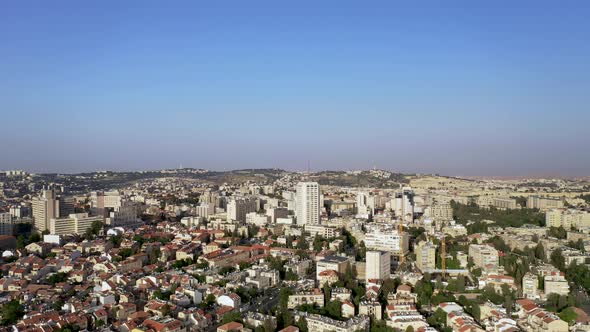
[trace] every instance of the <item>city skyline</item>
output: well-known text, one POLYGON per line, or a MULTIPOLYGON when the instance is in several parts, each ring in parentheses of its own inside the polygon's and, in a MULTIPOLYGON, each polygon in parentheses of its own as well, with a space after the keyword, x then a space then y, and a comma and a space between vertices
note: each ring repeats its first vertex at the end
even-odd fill
POLYGON ((23 169, 34 172, 74 173, 101 170, 140 170, 185 167, 221 170, 252 168, 279 168, 289 170, 342 170, 380 168, 405 173, 436 173, 453 176, 590 176, 590 137, 587 132, 590 79, 589 75, 588 4, 576 1, 567 5, 542 2, 479 4, 461 2, 445 6, 431 1, 421 7, 377 1, 370 5, 335 2, 284 4, 257 2, 228 6, 179 2, 174 5, 151 2, 103 2, 83 5, 72 0, 58 3, 5 3, 0 5, 0 35, 5 43, 0 62, 0 112, 4 130, 0 130, 0 169, 23 169))

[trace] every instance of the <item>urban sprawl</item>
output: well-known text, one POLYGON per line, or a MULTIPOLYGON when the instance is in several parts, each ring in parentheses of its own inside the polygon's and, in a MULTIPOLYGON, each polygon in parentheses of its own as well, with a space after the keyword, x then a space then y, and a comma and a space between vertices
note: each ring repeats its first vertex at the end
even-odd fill
POLYGON ((0 172, 0 247, 1 251, 0 315, 1 331, 54 332, 101 331, 135 332, 246 331, 266 332, 449 331, 531 332, 590 331, 590 181, 586 179, 473 179, 421 174, 400 174, 382 170, 297 172, 269 169, 217 172, 198 169, 184 168, 141 172, 98 172, 75 174, 32 174, 18 170, 0 172))

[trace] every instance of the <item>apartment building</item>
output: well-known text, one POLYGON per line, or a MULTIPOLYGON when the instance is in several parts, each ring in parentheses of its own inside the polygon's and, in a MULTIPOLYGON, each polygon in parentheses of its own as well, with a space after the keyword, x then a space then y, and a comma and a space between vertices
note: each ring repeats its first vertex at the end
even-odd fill
POLYGON ((316 305, 320 307, 324 307, 324 294, 320 289, 316 288, 314 290, 308 291, 299 292, 293 295, 289 295, 288 302, 288 309, 294 309, 301 305, 307 304, 311 304, 316 305))
POLYGON ((255 212, 257 207, 256 200, 250 197, 237 197, 231 199, 227 204, 227 219, 230 221, 235 221, 246 222, 246 215, 251 212, 255 212))
POLYGON ((451 206, 449 202, 439 202, 435 201, 432 205, 425 208, 424 213, 425 217, 431 218, 435 220, 447 221, 453 219, 453 211, 451 206))
POLYGON ((79 213, 77 214, 71 214, 67 217, 63 218, 52 218, 50 221, 50 226, 49 230, 52 235, 63 235, 84 234, 87 230, 91 228, 94 222, 104 222, 104 218, 101 216, 89 216, 88 213, 79 213))
POLYGON ((335 320, 321 315, 301 313, 301 319, 306 319, 308 330, 316 332, 347 332, 368 331, 370 324, 370 318, 367 316, 356 316, 344 321, 335 320))
POLYGON ((484 269, 489 265, 496 267, 499 263, 499 255, 497 250, 489 245, 485 245, 471 244, 468 252, 469 256, 473 261, 475 266, 484 269))
POLYGON ((314 224, 320 224, 320 214, 321 210, 320 201, 320 188, 318 183, 314 182, 299 182, 296 187, 296 213, 297 223, 301 225, 314 224))
POLYGON ((554 273, 544 276, 544 287, 545 297, 553 293, 561 295, 569 295, 569 285, 562 271, 558 273, 554 273))
POLYGON ((538 210, 544 211, 555 208, 563 208, 564 204, 562 199, 558 198, 541 197, 541 196, 534 195, 528 197, 527 200, 526 207, 529 208, 540 209, 538 210))
POLYGON ((371 279, 383 280, 389 278, 391 273, 391 255, 389 252, 381 251, 366 251, 366 267, 365 274, 366 280, 373 280, 371 279))
POLYGON ((402 252, 406 255, 409 251, 409 236, 405 231, 400 235, 395 225, 382 223, 384 224, 377 224, 367 225, 367 231, 365 235, 365 246, 370 249, 390 252, 394 255, 398 255, 402 252))
POLYGON ((12 215, 8 212, 4 212, 6 213, 0 213, 0 235, 13 235, 14 229, 14 223, 12 215))
POLYGON ((32 213, 33 215, 35 228, 40 232, 42 232, 50 229, 49 223, 52 218, 59 218, 59 212, 60 210, 59 205, 59 201, 53 189, 49 189, 47 190, 43 190, 39 196, 32 199, 32 213))
POLYGON ((380 320, 382 319, 382 308, 381 303, 375 300, 364 300, 366 301, 361 301, 359 304, 359 315, 371 316, 375 319, 380 320))
POLYGON ((374 215, 375 205, 375 196, 371 195, 366 192, 358 192, 356 198, 357 218, 363 218, 367 219, 372 215, 374 215))
POLYGON ((537 276, 529 272, 528 272, 523 276, 522 283, 522 294, 524 298, 533 299, 533 300, 539 298, 538 291, 538 287, 539 281, 537 276))
POLYGON ((422 271, 430 270, 436 268, 436 248, 438 247, 431 242, 427 241, 423 241, 417 244, 414 250, 416 257, 416 264, 418 268, 422 271))
POLYGON ((340 230, 336 227, 321 225, 307 224, 303 226, 306 232, 307 232, 312 236, 320 235, 325 238, 328 239, 336 237, 340 235, 340 230))
POLYGON ((555 227, 562 227, 567 230, 571 230, 573 228, 578 229, 588 227, 590 227, 590 213, 586 211, 571 209, 551 209, 546 212, 546 228, 555 227))
POLYGON ((488 196, 479 196, 476 201, 477 205, 484 208, 488 208, 493 207, 499 209, 516 209, 517 207, 516 199, 506 197, 488 196))
POLYGON ((345 273, 347 267, 350 263, 350 259, 348 257, 336 256, 327 256, 316 261, 316 279, 319 280, 320 278, 320 274, 324 271, 331 270, 335 271, 340 274, 345 273))

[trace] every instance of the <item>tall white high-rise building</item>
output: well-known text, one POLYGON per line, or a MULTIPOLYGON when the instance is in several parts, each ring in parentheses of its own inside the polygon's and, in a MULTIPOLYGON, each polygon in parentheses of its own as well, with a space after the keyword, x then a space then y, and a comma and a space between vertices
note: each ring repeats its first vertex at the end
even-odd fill
POLYGON ((366 281, 373 279, 383 280, 390 277, 391 253, 383 251, 366 251, 366 281))
POLYGON ((320 190, 318 182, 299 182, 296 187, 296 211, 297 223, 301 225, 312 224, 320 224, 320 190))
POLYGON ((403 187, 401 192, 395 194, 395 198, 393 200, 393 209, 395 213, 399 218, 405 222, 409 222, 413 221, 414 205, 414 193, 411 188, 407 187, 403 187))
POLYGON ((367 219, 374 214, 375 204, 375 196, 371 195, 366 192, 358 192, 357 195, 357 218, 363 218, 367 219))
POLYGON ((255 199, 250 197, 234 197, 227 203, 227 219, 231 221, 235 221, 246 222, 246 215, 251 212, 255 212, 257 209, 257 204, 255 199))
POLYGON ((56 197, 54 190, 50 189, 51 190, 43 190, 40 197, 36 197, 32 199, 32 212, 34 220, 35 228, 40 232, 47 230, 49 230, 50 226, 49 223, 52 218, 58 218, 60 209, 59 206, 59 201, 56 197))

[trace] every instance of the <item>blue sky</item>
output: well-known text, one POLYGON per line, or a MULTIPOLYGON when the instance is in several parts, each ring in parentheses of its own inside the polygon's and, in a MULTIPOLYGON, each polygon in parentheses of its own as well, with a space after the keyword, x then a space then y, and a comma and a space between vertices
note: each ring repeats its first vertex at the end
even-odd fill
POLYGON ((549 2, 539 1, 452 2, 424 1, 420 5, 390 1, 361 2, 357 1, 215 1, 123 1, 20 1, 0 3, 0 142, 0 169, 21 168, 32 171, 72 172, 103 169, 128 170, 185 166, 218 169, 269 167, 302 170, 310 163, 312 169, 353 169, 374 167, 409 172, 435 172, 452 175, 590 175, 590 107, 590 4, 586 1, 549 2))

